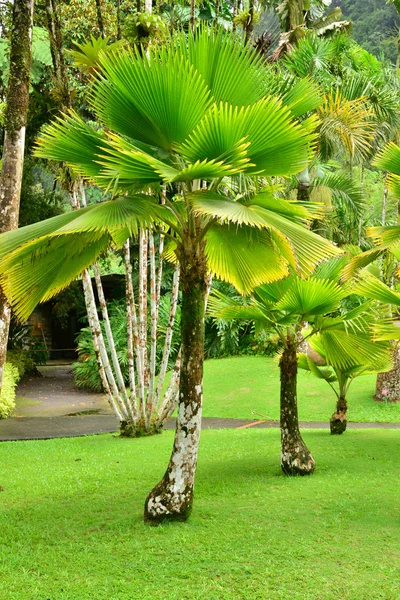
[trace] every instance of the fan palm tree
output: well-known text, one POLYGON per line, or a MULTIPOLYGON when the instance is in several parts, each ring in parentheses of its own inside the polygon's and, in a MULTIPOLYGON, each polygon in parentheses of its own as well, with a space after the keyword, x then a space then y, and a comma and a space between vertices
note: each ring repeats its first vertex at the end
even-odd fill
POLYGON ((375 340, 371 310, 371 304, 367 302, 335 318, 325 318, 318 333, 310 339, 311 352, 299 354, 299 367, 309 372, 318 378, 326 381, 333 390, 337 398, 336 409, 330 420, 330 428, 331 434, 342 434, 347 428, 347 397, 350 386, 354 379, 362 375, 389 371, 393 365, 391 342, 375 340))
POLYGON ((212 316, 229 320, 244 319, 254 321, 257 330, 275 331, 280 337, 283 347, 279 363, 281 384, 280 391, 281 462, 282 471, 288 475, 306 475, 314 472, 315 462, 301 436, 298 420, 297 391, 298 354, 304 341, 302 333, 305 321, 311 325, 306 335, 307 339, 318 332, 324 325, 324 315, 338 309, 340 302, 347 294, 346 290, 328 278, 315 276, 305 279, 293 275, 284 280, 260 286, 252 292, 248 305, 244 306, 234 299, 217 292, 209 298, 209 311, 212 316))
POLYGON ((287 275, 289 265, 306 275, 316 263, 339 251, 329 243, 303 227, 310 215, 305 209, 287 201, 278 201, 268 192, 246 200, 226 194, 226 179, 242 174, 249 176, 283 176, 301 171, 308 162, 314 121, 295 122, 295 116, 302 114, 301 100, 286 107, 276 99, 265 96, 265 71, 259 59, 232 36, 203 29, 194 36, 177 35, 161 48, 151 48, 145 56, 134 50, 122 50, 113 56, 101 55, 102 74, 94 80, 90 101, 100 127, 93 128, 72 111, 45 128, 35 153, 39 156, 65 162, 77 173, 112 193, 113 200, 66 214, 0 238, 0 280, 18 316, 26 317, 36 304, 64 287, 110 245, 121 247, 130 234, 153 223, 163 223, 170 243, 168 250, 180 264, 182 354, 178 414, 173 451, 165 475, 148 496, 145 505, 145 520, 156 524, 166 519, 185 520, 191 512, 201 421, 205 298, 209 272, 231 282, 244 293, 265 282, 277 280, 287 275), (161 206, 156 191, 165 185, 174 187, 176 195, 161 206))

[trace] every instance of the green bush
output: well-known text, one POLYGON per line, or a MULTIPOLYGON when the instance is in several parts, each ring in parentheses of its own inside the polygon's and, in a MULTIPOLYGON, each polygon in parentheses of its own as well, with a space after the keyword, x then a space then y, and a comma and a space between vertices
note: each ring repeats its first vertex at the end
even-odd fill
POLYGON ((5 419, 11 414, 15 407, 16 386, 20 378, 18 368, 11 363, 7 362, 5 365, 4 370, 2 388, 0 396, 0 419, 5 419))
POLYGON ((14 366, 18 372, 19 379, 26 373, 32 372, 35 367, 35 361, 29 353, 19 350, 16 349, 12 350, 7 350, 7 363, 14 366))

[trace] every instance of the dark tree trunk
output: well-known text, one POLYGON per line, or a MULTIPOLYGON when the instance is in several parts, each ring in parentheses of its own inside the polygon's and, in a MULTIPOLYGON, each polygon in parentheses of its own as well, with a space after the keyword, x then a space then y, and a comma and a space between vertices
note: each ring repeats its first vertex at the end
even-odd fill
POLYGON ((335 435, 339 435, 343 434, 346 430, 347 426, 347 403, 346 398, 341 396, 337 401, 336 412, 332 416, 330 422, 330 428, 331 434, 335 435))
POLYGON ((58 92, 60 103, 63 108, 71 108, 71 93, 69 87, 68 73, 64 58, 63 43, 63 39, 58 11, 57 0, 46 0, 47 29, 48 29, 53 66, 55 81, 58 92))
POLYGON ((166 520, 174 520, 185 521, 191 513, 201 425, 204 346, 204 321, 207 271, 204 250, 204 243, 197 241, 195 237, 188 235, 180 252, 182 302, 181 311, 182 360, 181 364, 178 412, 174 444, 169 464, 164 476, 147 497, 145 504, 144 521, 157 525, 166 520))
MULTIPOLYGON (((14 0, 10 55, 10 70, 7 97, 7 105, 5 119, 5 136, 3 149, 0 185, 0 234, 18 227, 19 209, 24 157, 26 124, 28 111, 32 41, 33 0, 14 0)), ((7 300, 0 289, 0 391, 1 387, 6 356, 10 316, 11 312, 7 300)))
POLYGON ((191 31, 194 32, 195 30, 196 23, 195 12, 195 0, 190 0, 190 23, 191 31))
POLYGON ((315 468, 315 463, 313 458, 302 438, 299 430, 297 400, 297 363, 296 342, 289 340, 280 360, 280 376, 281 380, 280 403, 281 450, 281 465, 283 472, 287 475, 307 475, 312 473, 315 468))
POLYGON ((310 201, 310 185, 308 184, 304 184, 300 183, 298 184, 297 199, 299 201, 310 201))
POLYGON ((121 40, 122 35, 121 34, 121 9, 120 11, 121 5, 121 0, 117 0, 117 40, 121 40))
POLYGON ((95 0, 96 4, 96 9, 98 26, 100 33, 101 36, 104 40, 105 36, 105 32, 101 5, 101 0, 95 0))
POLYGON ((235 19, 238 15, 238 0, 234 0, 233 3, 233 7, 232 26, 232 30, 235 31, 236 31, 236 24, 235 19))
POLYGON ((218 27, 219 12, 220 6, 219 0, 216 0, 215 3, 215 26, 218 27))
POLYGON ((254 0, 250 0, 249 5, 249 14, 246 25, 245 30, 245 44, 247 44, 251 41, 252 33, 253 35, 254 23, 254 0))

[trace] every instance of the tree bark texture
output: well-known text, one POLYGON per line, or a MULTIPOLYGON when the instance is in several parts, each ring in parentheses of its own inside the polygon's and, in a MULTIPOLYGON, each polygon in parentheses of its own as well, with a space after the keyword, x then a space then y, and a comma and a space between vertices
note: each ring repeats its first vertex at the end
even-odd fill
MULTIPOLYGON (((33 0, 14 0, 10 55, 10 68, 7 95, 7 105, 5 117, 5 134, 2 159, 2 166, 0 184, 0 234, 18 227, 19 209, 24 157, 26 125, 29 101, 30 69, 31 65, 32 41, 33 0)), ((5 296, 0 289, 0 392, 1 388, 7 349, 8 335, 11 311, 5 296)))
POLYGON ((376 401, 383 401, 392 403, 396 403, 400 402, 400 348, 398 345, 394 351, 394 366, 391 371, 384 373, 380 373, 377 377, 376 389, 374 397, 376 401))
POLYGON ((298 419, 297 394, 297 373, 298 367, 297 360, 296 343, 294 339, 292 341, 288 340, 287 346, 284 350, 280 360, 280 377, 281 381, 280 400, 281 453, 281 468, 286 475, 307 475, 312 473, 315 468, 315 463, 313 458, 302 438, 300 433, 298 419))
POLYGON ((337 400, 336 412, 332 416, 330 422, 330 428, 331 434, 335 435, 339 435, 343 434, 346 430, 347 426, 347 402, 345 397, 341 396, 337 400))
POLYGON ((178 413, 173 450, 165 475, 146 498, 144 517, 145 521, 157 525, 166 520, 176 520, 185 521, 191 513, 201 425, 204 348, 204 326, 205 300, 207 285, 207 272, 203 241, 198 240, 195 235, 188 233, 179 252, 179 258, 181 269, 181 282, 182 298, 181 317, 182 355, 180 371, 180 379, 178 413))
POLYGON ((95 0, 96 4, 96 10, 98 26, 100 33, 100 34, 103 39, 105 38, 105 34, 104 23, 102 13, 101 0, 95 0))
POLYGON ((254 0, 250 0, 249 3, 249 14, 246 25, 245 30, 245 44, 246 44, 250 43, 253 32, 254 26, 254 0))

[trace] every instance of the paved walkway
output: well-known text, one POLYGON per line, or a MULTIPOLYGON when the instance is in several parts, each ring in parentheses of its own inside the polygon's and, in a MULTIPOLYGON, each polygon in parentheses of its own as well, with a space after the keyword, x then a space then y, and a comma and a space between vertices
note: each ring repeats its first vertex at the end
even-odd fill
MULTIPOLYGON (((105 433, 112 433, 118 431, 118 420, 111 414, 106 415, 47 417, 10 418, 5 420, 0 420, 0 441, 7 441, 48 439, 66 437, 74 437, 105 433)), ((280 424, 276 421, 256 421, 235 419, 213 418, 203 418, 202 429, 232 429, 261 428, 278 428, 280 424)), ((400 429, 400 423, 348 423, 348 429, 400 429)), ((299 426, 303 429, 329 429, 329 422, 302 422, 299 426)), ((175 429, 175 419, 171 419, 166 425, 166 429, 175 429)))
MULTIPOLYGON (((71 365, 61 365, 57 363, 38 368, 43 376, 25 378, 17 388, 17 405, 14 417, 0 421, 0 441, 10 441, 82 436, 105 433, 112 433, 118 431, 118 422, 111 410, 104 395, 84 392, 74 386, 71 365)), ((203 418, 202 427, 207 429, 279 428, 278 421, 260 421, 223 418, 203 418)), ((349 423, 348 428, 400 429, 400 423, 349 423)), ((301 429, 329 429, 329 422, 300 422, 301 429)), ((166 429, 175 429, 175 420, 171 419, 166 425, 166 429)))

